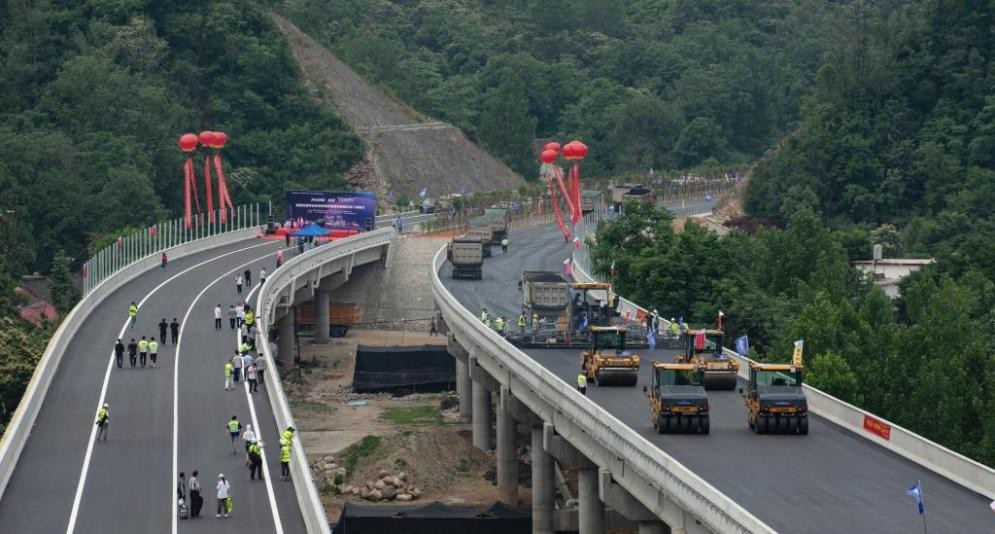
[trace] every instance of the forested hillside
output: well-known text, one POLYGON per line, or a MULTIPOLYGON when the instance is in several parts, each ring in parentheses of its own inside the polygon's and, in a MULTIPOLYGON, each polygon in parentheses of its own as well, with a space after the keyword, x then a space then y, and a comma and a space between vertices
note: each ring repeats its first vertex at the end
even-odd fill
POLYGON ((761 161, 752 176, 747 206, 753 215, 772 218, 785 225, 785 230, 763 230, 752 237, 738 231, 723 239, 696 229, 674 236, 659 213, 634 208, 622 220, 599 229, 598 262, 603 273, 616 260, 620 292, 702 324, 711 323, 720 308, 734 336, 747 334, 758 356, 786 361, 793 340, 804 338, 811 383, 989 465, 995 465, 995 285, 995 168, 995 81, 993 68, 995 5, 929 0, 914 3, 864 3, 862 24, 837 37, 819 69, 815 93, 802 99, 802 124, 761 161), (901 298, 891 304, 883 292, 849 266, 849 260, 869 258, 873 242, 883 244, 886 257, 933 256, 937 263, 904 280, 901 298))
MULTIPOLYGON (((209 129, 227 131, 230 141, 224 152, 233 202, 280 200, 284 189, 298 187, 333 188, 345 186, 340 174, 362 157, 362 144, 333 114, 317 106, 297 80, 297 68, 286 44, 267 15, 268 1, 105 1, 7 0, 0 3, 0 322, 0 397, 6 410, 13 410, 47 337, 23 330, 9 318, 18 299, 13 290, 15 280, 27 272, 62 272, 64 281, 88 256, 88 247, 104 235, 150 224, 181 210, 182 159, 175 143, 181 133, 209 129)), ((64 311, 74 303, 63 293, 53 294, 64 311)), ((10 413, 0 414, 1 424, 10 413)))
POLYGON ((585 163, 589 173, 605 174, 690 167, 704 163, 746 162, 755 158, 797 125, 800 98, 812 89, 817 68, 831 38, 856 15, 850 3, 815 0, 782 0, 758 2, 749 0, 634 0, 629 2, 596 0, 431 0, 412 2, 381 0, 294 0, 281 8, 300 28, 328 44, 342 59, 416 109, 456 124, 524 176, 535 177, 536 167, 531 140, 535 137, 582 138, 592 149, 585 163))

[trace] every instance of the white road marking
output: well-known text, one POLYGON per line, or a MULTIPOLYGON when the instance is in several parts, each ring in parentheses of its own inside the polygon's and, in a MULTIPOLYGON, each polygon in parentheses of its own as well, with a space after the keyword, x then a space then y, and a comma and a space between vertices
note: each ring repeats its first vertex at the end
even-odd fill
MULTIPOLYGON (((173 427, 172 474, 178 473, 178 381, 179 364, 183 335, 182 330, 178 340, 174 362, 173 427)), ((267 254, 239 265, 229 270, 206 285, 195 297, 185 313, 182 324, 186 325, 190 315, 200 298, 214 285, 230 276, 232 272, 238 272, 244 267, 252 264, 271 256, 267 254)), ((266 477, 267 491, 274 519, 276 534, 283 534, 283 529, 276 503, 275 496, 267 470, 266 477)), ((172 517, 171 528, 173 534, 177 534, 178 524, 178 499, 172 498, 172 517)), ((258 425, 254 408, 250 399, 250 410, 254 424, 258 425)), ((264 469, 266 468, 264 455, 264 469)), ((171 491, 176 491, 174 486, 171 491)), ((237 332, 241 331, 240 327, 237 332)))
MULTIPOLYGON (((81 500, 91 458, 97 430, 96 425, 92 427, 79 479, 67 528, 67 534, 72 534, 75 528, 81 500)), ((267 243, 257 244, 216 256, 181 271, 158 285, 143 298, 138 304, 140 313, 141 307, 148 299, 165 285, 190 271, 227 256, 255 248, 272 244, 272 241, 267 243)), ((112 368, 114 364, 114 353, 112 349, 103 381, 96 412, 102 407, 106 400, 106 395, 112 368)), ((129 320, 125 320, 119 333, 118 338, 122 337, 127 329, 129 320)))

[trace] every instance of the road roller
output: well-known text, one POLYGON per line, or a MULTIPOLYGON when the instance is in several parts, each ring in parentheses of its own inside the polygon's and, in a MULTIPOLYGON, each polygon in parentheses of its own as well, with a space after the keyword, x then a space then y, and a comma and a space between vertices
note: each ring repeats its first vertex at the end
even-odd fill
POLYGON ((676 359, 680 363, 695 363, 703 368, 705 374, 704 387, 708 390, 732 390, 736 389, 739 366, 739 362, 723 353, 723 344, 724 334, 723 330, 690 329, 683 331, 684 343, 684 353, 676 359))
POLYGON ((624 326, 591 326, 588 331, 590 338, 590 349, 581 352, 581 369, 586 375, 588 380, 599 386, 633 386, 637 384, 640 362, 640 357, 629 350, 626 345, 626 338, 627 332, 624 326))

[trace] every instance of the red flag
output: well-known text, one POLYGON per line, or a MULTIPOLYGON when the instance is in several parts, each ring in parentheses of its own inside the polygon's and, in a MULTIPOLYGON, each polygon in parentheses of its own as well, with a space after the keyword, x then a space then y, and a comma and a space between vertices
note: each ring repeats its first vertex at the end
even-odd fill
POLYGON ((116 243, 119 250, 123 249, 124 245, 124 240, 123 236, 119 236, 116 243))
POLYGON ((706 336, 704 331, 698 331, 695 336, 695 350, 700 351, 704 351, 706 346, 706 336))
POLYGON ((153 225, 148 228, 148 234, 154 238, 157 234, 157 225, 153 225))
POLYGON ((81 273, 83 278, 86 278, 88 274, 88 264, 84 263, 82 267, 81 273))

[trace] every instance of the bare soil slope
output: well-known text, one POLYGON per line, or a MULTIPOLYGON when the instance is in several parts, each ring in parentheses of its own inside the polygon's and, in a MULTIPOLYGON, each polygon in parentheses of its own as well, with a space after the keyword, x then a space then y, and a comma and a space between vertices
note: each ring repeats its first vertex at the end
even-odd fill
POLYGON ((524 183, 523 179, 501 162, 474 144, 457 128, 449 124, 432 120, 398 102, 364 80, 323 46, 285 19, 274 14, 272 18, 288 39, 306 82, 321 95, 328 95, 326 100, 366 143, 378 194, 385 195, 389 190, 416 198, 421 189, 427 187, 432 198, 448 193, 515 189, 524 183))

